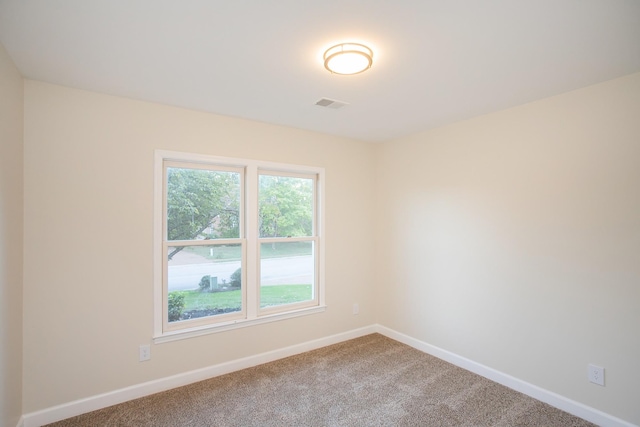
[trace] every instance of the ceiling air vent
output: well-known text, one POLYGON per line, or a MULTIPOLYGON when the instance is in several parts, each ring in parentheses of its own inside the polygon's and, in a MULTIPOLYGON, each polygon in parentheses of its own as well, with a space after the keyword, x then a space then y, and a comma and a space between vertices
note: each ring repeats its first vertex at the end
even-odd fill
POLYGON ((315 105, 332 109, 339 109, 349 104, 347 103, 342 101, 334 100, 326 98, 322 98, 316 102, 315 105))

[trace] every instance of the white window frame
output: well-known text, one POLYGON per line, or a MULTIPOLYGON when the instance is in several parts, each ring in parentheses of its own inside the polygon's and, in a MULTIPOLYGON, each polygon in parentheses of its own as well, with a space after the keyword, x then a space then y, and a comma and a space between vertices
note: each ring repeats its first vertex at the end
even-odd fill
POLYGON ((154 169, 154 325, 153 341, 159 343, 181 339, 321 312, 325 310, 324 255, 324 168, 237 158, 232 158, 163 150, 155 150, 154 169), (241 176, 241 205, 245 207, 240 212, 240 236, 236 239, 219 239, 194 243, 205 245, 231 243, 242 245, 242 276, 243 311, 168 324, 167 315, 167 298, 168 292, 166 276, 167 267, 166 254, 167 248, 178 243, 193 245, 194 241, 167 241, 166 234, 165 163, 175 166, 194 168, 202 167, 222 170, 245 171, 241 176), (305 177, 315 176, 314 225, 313 236, 297 238, 260 238, 258 227, 258 174, 305 177), (260 308, 260 244, 273 241, 312 241, 314 248, 314 300, 305 302, 273 307, 260 308))

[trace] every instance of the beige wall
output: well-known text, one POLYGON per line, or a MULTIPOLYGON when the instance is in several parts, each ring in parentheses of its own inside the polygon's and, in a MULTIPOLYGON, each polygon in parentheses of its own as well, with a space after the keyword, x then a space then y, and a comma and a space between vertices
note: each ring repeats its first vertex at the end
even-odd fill
POLYGON ((1 43, 0 46, 0 426, 16 426, 22 413, 22 293, 23 205, 23 80, 1 43))
POLYGON ((25 285, 24 364, 25 413, 139 383, 280 348, 369 325, 375 322, 372 288, 375 277, 372 267, 375 195, 373 191, 374 151, 372 145, 320 134, 102 95, 27 80, 25 86, 25 285), (326 167, 326 312, 263 325, 151 346, 152 358, 150 362, 138 363, 138 344, 150 342, 152 333, 153 167, 154 148, 326 167), (352 315, 352 303, 360 303, 360 315, 352 315))
POLYGON ((377 154, 379 259, 378 320, 383 325, 639 425, 640 338, 640 73, 627 77, 409 137, 379 146, 377 154), (606 388, 588 383, 586 378, 588 362, 606 367, 606 388))
POLYGON ((27 80, 25 88, 24 235, 24 412, 30 412, 147 381, 378 323, 626 420, 640 424, 640 413, 636 403, 640 353, 640 178, 640 78, 639 74, 376 146, 320 134, 102 95, 27 80), (154 148, 324 166, 327 180, 327 311, 321 314, 153 346, 151 362, 138 363, 138 344, 150 342, 152 330, 152 201, 154 148), (595 363, 606 367, 607 386, 602 388, 586 382, 586 364, 595 363), (360 302, 360 316, 351 315, 352 303, 360 302))

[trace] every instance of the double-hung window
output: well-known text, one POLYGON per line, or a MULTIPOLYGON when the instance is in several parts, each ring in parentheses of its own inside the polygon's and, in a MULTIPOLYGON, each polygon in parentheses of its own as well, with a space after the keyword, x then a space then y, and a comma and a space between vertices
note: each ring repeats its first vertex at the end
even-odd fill
POLYGON ((323 307, 322 205, 323 169, 312 167, 163 151, 156 151, 155 176, 155 323, 154 338, 159 342, 321 311, 323 307))

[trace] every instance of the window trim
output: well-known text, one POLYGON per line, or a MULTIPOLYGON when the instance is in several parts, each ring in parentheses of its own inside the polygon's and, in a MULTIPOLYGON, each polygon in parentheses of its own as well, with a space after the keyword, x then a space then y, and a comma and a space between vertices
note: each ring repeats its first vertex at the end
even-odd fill
MULTIPOLYGON (((324 249, 324 168, 248 159, 224 157, 164 150, 154 150, 154 242, 153 253, 154 263, 153 286, 153 337, 154 343, 166 342, 266 323, 322 312, 326 309, 325 300, 324 264, 325 260, 324 249), (243 252, 244 264, 248 267, 243 269, 243 281, 247 284, 243 299, 243 318, 234 318, 204 324, 196 321, 194 326, 182 328, 167 327, 165 305, 167 290, 164 274, 166 261, 164 261, 166 208, 164 162, 197 165, 244 169, 244 175, 241 180, 244 185, 241 189, 243 197, 244 213, 240 219, 240 239, 244 247, 243 252), (259 298, 260 284, 259 274, 260 270, 259 246, 261 242, 258 227, 258 174, 268 174, 288 176, 316 176, 314 220, 314 235, 300 238, 314 242, 314 263, 316 267, 314 278, 317 283, 317 304, 290 304, 290 310, 260 308, 259 298)), ((299 240, 292 237, 290 241, 299 240)), ((216 240, 208 243, 215 244, 216 240)))

